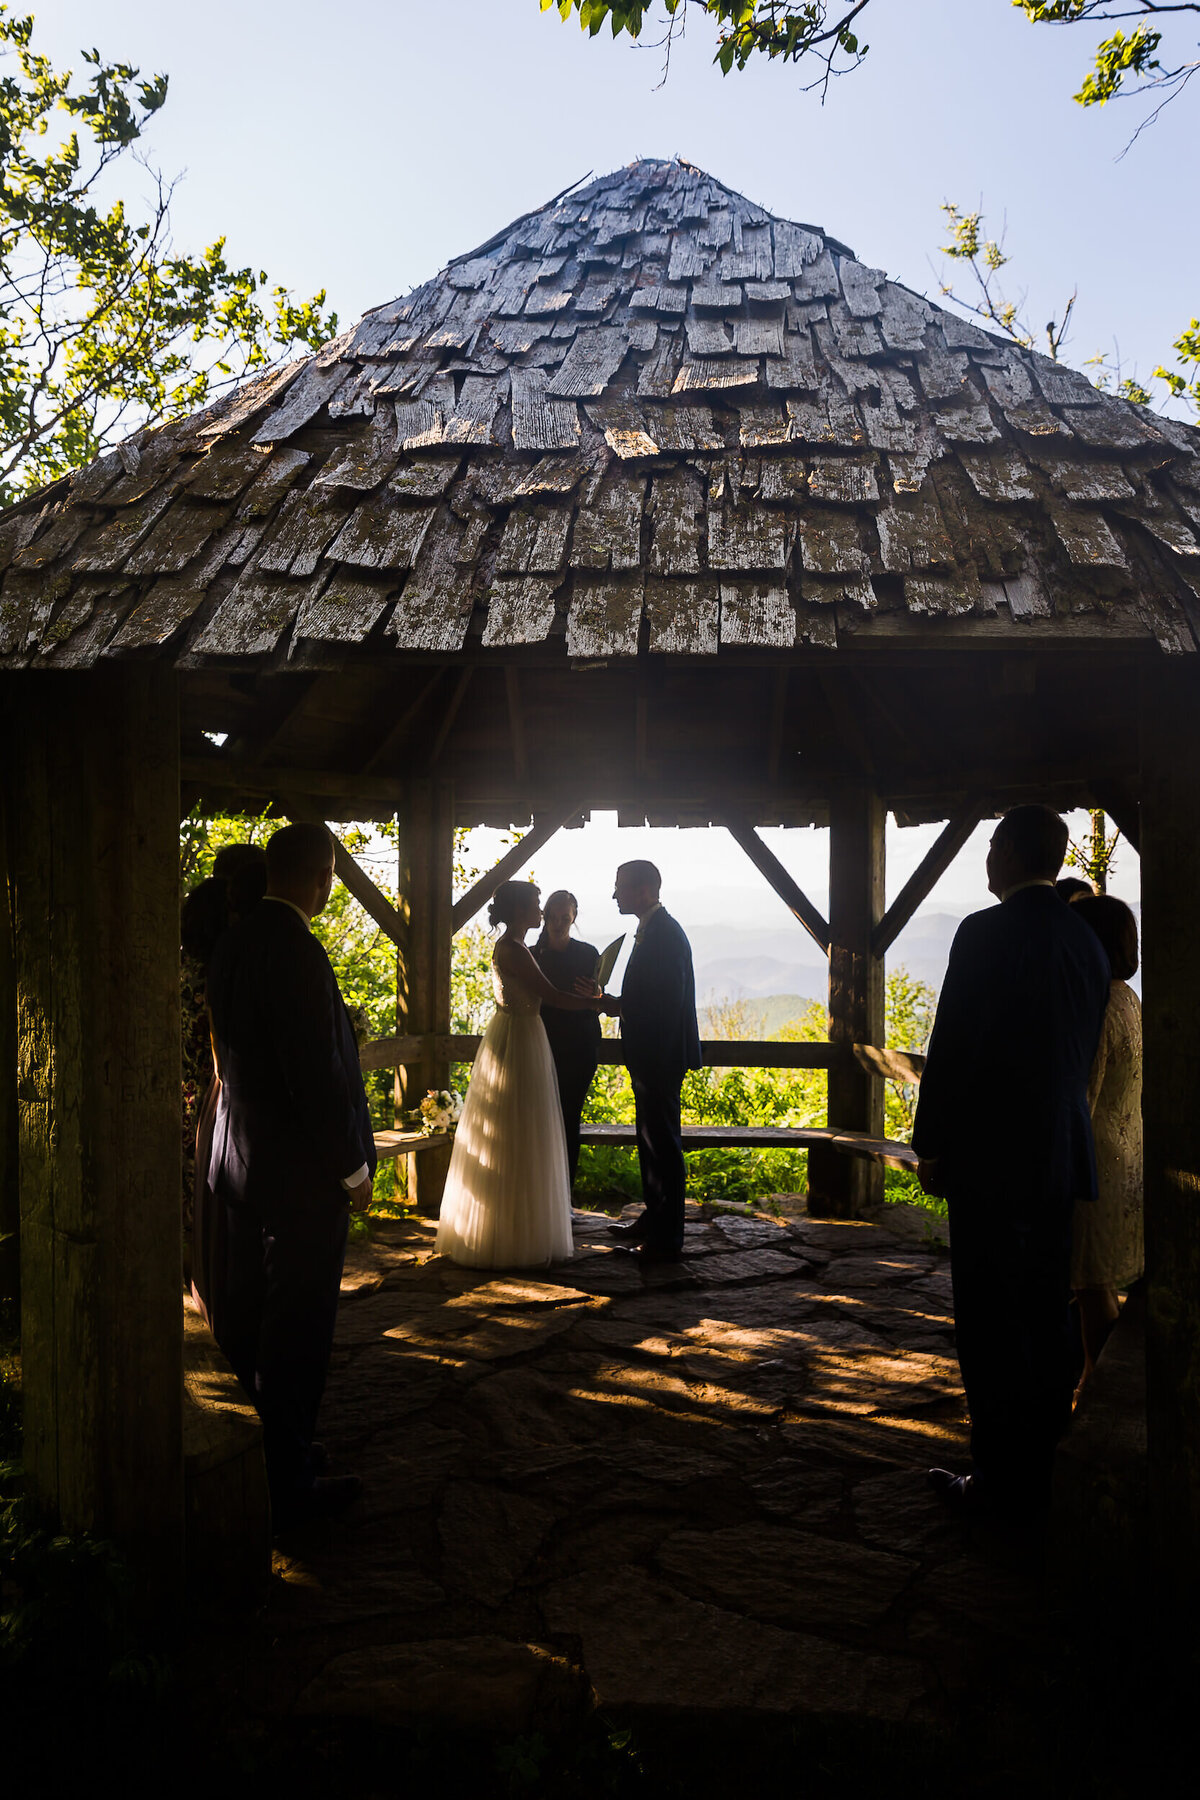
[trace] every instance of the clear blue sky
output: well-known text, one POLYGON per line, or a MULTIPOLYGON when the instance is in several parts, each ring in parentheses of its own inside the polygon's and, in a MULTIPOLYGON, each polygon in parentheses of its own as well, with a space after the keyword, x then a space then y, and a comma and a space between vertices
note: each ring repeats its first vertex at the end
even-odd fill
MULTIPOLYGON (((984 206, 996 230, 1007 214, 1014 291, 1027 287, 1039 325, 1079 287, 1071 361, 1118 341, 1126 367, 1148 373, 1200 305, 1200 248, 1188 212, 1199 102, 1185 96, 1118 161, 1139 115, 1121 104, 1085 112, 1071 101, 1099 30, 1033 28, 1007 0, 872 0, 867 65, 834 86, 824 107, 779 63, 723 78, 711 65, 712 31, 697 18, 660 88, 661 55, 604 37, 591 41, 529 0, 209 0, 202 10, 150 0, 58 0, 39 14, 36 43, 59 63, 76 61, 81 44, 171 76, 170 98, 151 135, 151 156, 169 174, 187 171, 173 204, 177 243, 194 249, 224 231, 231 253, 305 293, 324 285, 345 321, 408 288, 572 182, 643 156, 682 155, 780 215, 821 225, 896 278, 936 297, 942 201, 984 206)), ((720 912, 758 922, 785 915, 747 864, 744 878, 721 833, 617 834, 614 824, 563 840, 599 901, 618 856, 653 854, 670 874, 681 914, 721 889, 720 912)), ((955 912, 986 903, 981 844, 971 844, 929 903, 955 912)), ((771 834, 794 872, 820 899, 826 849, 816 833, 771 834)), ((893 832, 888 887, 894 892, 934 834, 893 832)), ((1136 858, 1126 852, 1115 889, 1136 894, 1136 858)), ((559 856, 541 855, 538 870, 557 880, 559 856)))

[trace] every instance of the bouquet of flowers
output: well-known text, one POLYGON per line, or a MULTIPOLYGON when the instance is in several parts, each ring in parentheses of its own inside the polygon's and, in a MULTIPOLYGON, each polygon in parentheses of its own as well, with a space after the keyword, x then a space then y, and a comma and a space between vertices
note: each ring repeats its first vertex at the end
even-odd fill
POLYGON ((463 1105, 462 1097, 456 1090, 429 1090, 420 1103, 421 1128, 427 1136, 439 1132, 453 1132, 461 1116, 463 1105))

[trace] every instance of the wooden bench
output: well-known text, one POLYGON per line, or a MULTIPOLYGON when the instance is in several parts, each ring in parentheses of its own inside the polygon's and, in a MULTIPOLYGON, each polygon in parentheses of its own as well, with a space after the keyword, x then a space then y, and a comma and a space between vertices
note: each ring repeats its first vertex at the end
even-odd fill
MULTIPOLYGON (((731 1147, 744 1148, 806 1149, 816 1145, 828 1145, 840 1153, 862 1156, 894 1168, 915 1171, 918 1159, 911 1147, 903 1142, 826 1128, 749 1127, 739 1126, 684 1126, 683 1145, 685 1152, 731 1147)), ((381 1161, 445 1144, 449 1134, 386 1131, 374 1134, 377 1155, 381 1161)), ((580 1142, 634 1147, 637 1133, 631 1124, 583 1124, 580 1142)))

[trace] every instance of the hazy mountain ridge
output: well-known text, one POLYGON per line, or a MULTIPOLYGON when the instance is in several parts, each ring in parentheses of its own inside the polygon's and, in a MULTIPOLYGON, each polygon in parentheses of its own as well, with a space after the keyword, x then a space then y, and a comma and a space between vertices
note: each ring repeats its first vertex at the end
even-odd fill
MULTIPOLYGON (((697 926, 689 933, 693 946, 698 1000, 702 1007, 733 1000, 773 1001, 808 995, 823 997, 827 988, 827 961, 816 944, 798 923, 791 927, 745 929, 734 926, 697 926)), ((889 951, 887 961, 890 969, 903 965, 913 977, 939 989, 943 980, 950 946, 962 915, 938 912, 917 914, 889 951)))

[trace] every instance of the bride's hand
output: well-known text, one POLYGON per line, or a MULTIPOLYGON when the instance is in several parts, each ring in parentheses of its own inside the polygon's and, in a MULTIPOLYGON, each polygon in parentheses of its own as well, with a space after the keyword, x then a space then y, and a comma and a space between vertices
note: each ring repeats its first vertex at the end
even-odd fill
POLYGON ((589 998, 600 997, 603 991, 594 980, 583 977, 577 977, 573 983, 575 993, 589 998))

